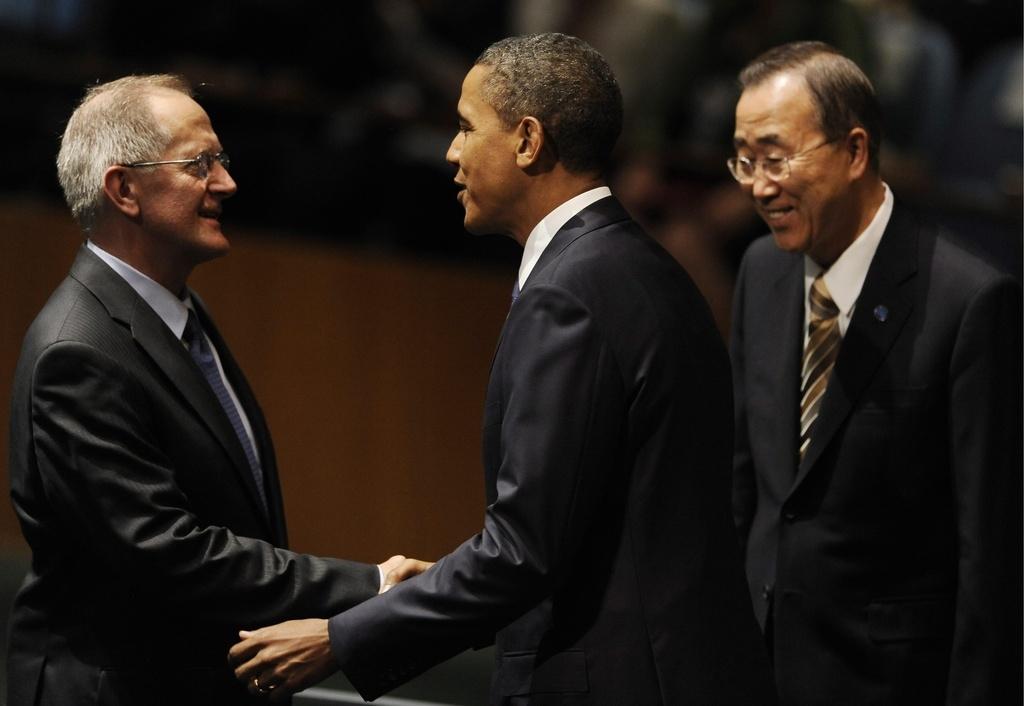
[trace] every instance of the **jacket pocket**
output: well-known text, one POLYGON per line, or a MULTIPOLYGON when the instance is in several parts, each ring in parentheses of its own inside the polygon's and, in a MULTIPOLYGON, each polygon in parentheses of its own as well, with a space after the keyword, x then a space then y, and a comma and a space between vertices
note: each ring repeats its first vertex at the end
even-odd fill
POLYGON ((935 394, 930 386, 917 387, 874 389, 866 393, 859 406, 862 412, 877 412, 888 413, 894 411, 904 411, 927 408, 933 404, 935 394))
POLYGON ((948 636, 952 628, 952 616, 953 602, 951 597, 942 595, 877 599, 866 607, 869 637, 876 643, 894 642, 914 640, 939 639, 948 636))
POLYGON ((541 657, 535 652, 521 652, 505 653, 498 662, 495 680, 497 693, 502 696, 512 696, 543 693, 585 693, 589 691, 589 684, 586 665, 586 656, 584 650, 569 650, 541 657))
POLYGON ((202 668, 180 667, 159 671, 125 668, 105 668, 100 670, 97 698, 97 703, 106 706, 134 706, 144 703, 148 706, 179 706, 185 704, 234 704, 240 695, 244 697, 244 691, 228 677, 226 668, 202 668))

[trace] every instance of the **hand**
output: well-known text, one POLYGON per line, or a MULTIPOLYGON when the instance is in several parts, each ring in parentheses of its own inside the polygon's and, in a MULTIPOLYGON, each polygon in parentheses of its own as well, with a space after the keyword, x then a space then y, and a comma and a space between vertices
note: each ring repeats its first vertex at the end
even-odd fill
POLYGON ((431 567, 435 563, 411 559, 396 555, 381 565, 384 577, 380 590, 381 594, 387 591, 397 584, 409 578, 419 575, 431 567), (400 558, 398 562, 393 561, 400 558))
POLYGON ((377 594, 381 594, 391 586, 387 584, 387 577, 404 562, 408 559, 402 555, 395 555, 378 565, 381 579, 381 585, 377 594))
POLYGON ((286 701, 294 693, 320 682, 339 668, 331 652, 327 619, 307 619, 290 621, 253 631, 239 631, 240 641, 230 649, 228 659, 237 679, 245 684, 252 695, 266 696, 271 703, 286 701))

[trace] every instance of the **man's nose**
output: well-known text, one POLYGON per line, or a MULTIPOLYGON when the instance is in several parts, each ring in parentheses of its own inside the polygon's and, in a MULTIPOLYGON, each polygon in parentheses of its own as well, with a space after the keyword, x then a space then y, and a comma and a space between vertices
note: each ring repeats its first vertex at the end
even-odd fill
POLYGON ((453 165, 458 166, 461 152, 462 142, 464 138, 463 134, 461 131, 454 136, 446 154, 446 160, 453 165))
POLYGON ((755 170, 754 179, 750 186, 753 197, 758 199, 769 198, 778 194, 779 190, 778 183, 767 177, 761 168, 755 170))
POLYGON ((222 198, 228 198, 234 195, 237 191, 237 185, 227 168, 219 162, 215 162, 212 166, 208 179, 208 187, 210 191, 215 193, 222 198))

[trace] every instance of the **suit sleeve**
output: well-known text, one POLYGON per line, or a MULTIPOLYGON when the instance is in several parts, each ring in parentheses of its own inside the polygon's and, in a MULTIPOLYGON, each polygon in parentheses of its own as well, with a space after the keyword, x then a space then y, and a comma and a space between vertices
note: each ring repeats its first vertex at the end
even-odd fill
POLYGON ((744 339, 746 279, 750 251, 741 263, 734 296, 730 338, 730 354, 733 376, 735 428, 735 441, 732 486, 733 514, 741 546, 742 556, 746 557, 746 547, 757 504, 757 492, 755 475, 749 440, 745 388, 745 343, 744 339))
POLYGON ((1021 292, 1017 283, 1005 277, 982 289, 969 302, 955 343, 950 370, 950 449, 957 520, 958 568, 955 622, 948 690, 948 704, 1021 702, 1022 493, 1021 292))
POLYGON ((600 503, 625 422, 622 379, 605 340, 587 309, 562 289, 535 284, 518 299, 507 322, 492 377, 500 375, 503 415, 500 421, 500 462, 496 479, 496 499, 486 508, 483 530, 418 578, 401 584, 384 595, 330 619, 332 649, 345 674, 365 698, 373 698, 468 647, 482 641, 551 594, 564 580, 600 503))
POLYGON ((30 408, 33 446, 43 491, 55 521, 68 536, 76 537, 131 589, 212 624, 256 627, 291 617, 331 614, 376 594, 378 582, 376 566, 359 563, 317 558, 280 549, 265 541, 237 535, 225 527, 201 524, 193 513, 154 434, 154 411, 140 385, 115 360, 82 343, 63 342, 51 345, 39 357, 32 372, 30 408))

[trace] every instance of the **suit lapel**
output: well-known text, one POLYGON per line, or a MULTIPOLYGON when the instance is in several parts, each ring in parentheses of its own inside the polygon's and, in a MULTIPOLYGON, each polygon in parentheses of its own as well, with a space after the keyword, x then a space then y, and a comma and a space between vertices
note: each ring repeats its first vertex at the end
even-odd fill
POLYGON ((540 278, 540 274, 568 247, 579 238, 603 227, 631 219, 628 214, 615 197, 609 196, 593 203, 568 220, 558 231, 544 250, 523 286, 523 291, 540 278))
MULTIPOLYGON (((599 228, 618 222, 629 220, 630 216, 614 197, 606 197, 588 206, 567 221, 558 231, 544 250, 523 286, 519 296, 523 296, 530 284, 537 281, 539 274, 555 260, 572 243, 579 238, 599 228)), ((503 340, 512 309, 501 330, 491 365, 492 370, 503 340)))
MULTIPOLYGON (((72 267, 71 274, 92 292, 105 306, 113 319, 128 327, 135 341, 180 393, 226 451, 259 516, 265 517, 247 459, 235 432, 212 390, 179 339, 175 337, 160 318, 133 288, 93 253, 83 246, 72 267)), ((203 312, 203 325, 213 328, 208 316, 203 312)), ((223 354, 226 349, 217 336, 218 352, 223 354)))
POLYGON ((913 283, 917 268, 917 233, 911 222, 895 209, 872 261, 849 326, 844 336, 807 452, 799 468, 794 490, 804 479, 847 418, 856 402, 878 370, 906 322, 913 308, 913 283))
POLYGON ((780 490, 783 496, 793 482, 796 472, 798 433, 800 373, 803 343, 804 307, 803 257, 793 257, 788 271, 776 281, 773 296, 783 306, 775 309, 779 318, 771 324, 778 333, 780 345, 770 346, 761 354, 770 357, 765 370, 778 371, 773 381, 777 388, 771 398, 777 401, 779 418, 778 424, 780 439, 776 447, 780 455, 773 467, 786 470, 786 476, 780 480, 785 484, 780 490))

